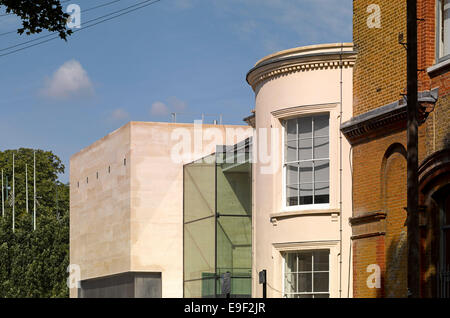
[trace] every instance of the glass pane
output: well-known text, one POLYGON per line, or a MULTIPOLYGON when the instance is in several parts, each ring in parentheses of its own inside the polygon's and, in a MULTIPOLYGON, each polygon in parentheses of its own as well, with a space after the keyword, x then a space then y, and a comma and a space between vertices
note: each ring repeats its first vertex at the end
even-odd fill
POLYGON ((298 139, 297 138, 297 120, 295 119, 290 119, 292 120, 287 120, 286 125, 287 141, 294 140, 298 139))
POLYGON ((311 292, 312 290, 312 274, 310 273, 300 273, 302 274, 298 274, 298 292, 311 292))
POLYGON ((330 202, 329 197, 329 183, 316 183, 315 186, 314 203, 317 204, 327 204, 330 202))
POLYGON ((444 56, 450 54, 450 40, 449 36, 450 28, 450 0, 442 0, 444 1, 443 12, 442 14, 443 18, 443 39, 442 37, 443 45, 443 54, 444 56))
POLYGON ((305 251, 307 252, 303 252, 296 254, 298 255, 299 271, 298 269, 299 272, 308 271, 312 271, 312 258, 313 252, 305 251))
POLYGON ((311 184, 301 184, 300 187, 300 205, 306 205, 313 204, 313 185, 311 184))
POLYGON ((217 269, 219 274, 225 273, 228 271, 234 275, 236 274, 243 275, 247 275, 251 274, 251 224, 251 217, 240 217, 222 216, 218 218, 217 229, 217 269))
POLYGON ((329 274, 327 273, 314 273, 314 292, 328 292, 329 288, 329 274))
POLYGON ((185 263, 184 267, 185 273, 185 280, 190 280, 203 278, 206 275, 214 275, 215 269, 215 244, 214 240, 215 234, 215 220, 214 216, 209 218, 184 225, 185 232, 184 241, 184 247, 185 263))
POLYGON ((208 160, 195 162, 184 167, 184 221, 187 222, 214 215, 215 207, 215 166, 214 157, 209 156, 208 160))
POLYGON ((327 137, 316 137, 318 138, 314 138, 314 159, 325 159, 329 158, 329 138, 327 137))
POLYGON ((287 186, 286 192, 287 202, 286 201, 287 206, 294 206, 298 205, 298 187, 297 185, 293 185, 291 186, 287 186))
POLYGON ((314 119, 314 137, 328 137, 329 135, 329 115, 327 114, 328 115, 315 116, 314 119))
POLYGON ((201 280, 186 282, 184 283, 184 287, 185 297, 188 298, 212 298, 215 296, 214 293, 214 288, 215 284, 213 278, 206 278, 202 280, 201 280))
POLYGON ((298 120, 299 138, 302 139, 307 139, 312 138, 312 118, 310 117, 299 117, 298 120))
POLYGON ((287 185, 291 185, 298 184, 299 182, 299 171, 298 169, 299 165, 297 164, 290 164, 286 166, 286 181, 287 185))
POLYGON ((252 283, 251 278, 232 278, 231 285, 231 295, 235 297, 240 297, 251 298, 251 285, 252 283))
POLYGON ((296 292, 297 286, 297 274, 293 273, 295 274, 286 274, 285 277, 285 293, 291 293, 296 292))
POLYGON ((293 272, 297 272, 297 254, 291 253, 287 253, 285 258, 285 262, 286 266, 285 269, 285 273, 288 274, 293 272))
POLYGON ((326 161, 315 161, 314 164, 314 169, 315 173, 314 176, 314 180, 316 183, 319 182, 329 182, 329 177, 330 173, 329 166, 329 160, 324 160, 326 161))
POLYGON ((286 162, 289 162, 298 161, 298 154, 297 147, 298 141, 296 140, 292 140, 294 141, 288 141, 286 147, 286 162))
POLYGON ((240 164, 233 166, 221 165, 217 165, 217 212, 221 214, 234 215, 251 215, 251 166, 248 162, 244 164, 240 164))
POLYGON ((313 167, 313 162, 301 162, 300 165, 300 183, 303 184, 312 183, 313 181, 312 175, 313 167))
POLYGON ((328 271, 329 269, 329 252, 328 250, 324 250, 322 251, 314 251, 314 271, 328 271))
POLYGON ((304 140, 300 140, 299 143, 299 160, 308 160, 312 159, 312 139, 306 139, 304 140))

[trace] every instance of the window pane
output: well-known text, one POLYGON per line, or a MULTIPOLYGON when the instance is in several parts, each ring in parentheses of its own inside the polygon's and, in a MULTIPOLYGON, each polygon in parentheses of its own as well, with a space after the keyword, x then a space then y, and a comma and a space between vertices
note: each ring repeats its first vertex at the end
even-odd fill
POLYGON ((303 140, 300 140, 299 143, 299 160, 308 160, 313 159, 312 156, 312 139, 307 139, 303 140))
POLYGON ((314 159, 322 159, 329 158, 329 138, 327 137, 316 137, 314 140, 314 159))
POLYGON ((328 137, 329 133, 329 115, 321 115, 323 116, 318 116, 314 117, 314 137, 328 137))
POLYGON ((299 166, 300 166, 300 179, 299 179, 301 184, 306 184, 314 182, 312 177, 314 175, 312 174, 313 168, 313 163, 311 162, 301 162, 299 166))
POLYGON ((298 184, 299 182, 298 178, 299 176, 299 171, 298 169, 299 165, 297 164, 290 164, 286 166, 286 181, 287 185, 291 185, 298 184))
POLYGON ((314 292, 328 292, 329 288, 329 274, 327 273, 314 273, 314 292))
POLYGON ((302 139, 312 138, 312 118, 310 117, 301 117, 299 118, 298 118, 299 138, 302 139))
POLYGON ((285 293, 293 293, 297 291, 297 274, 293 273, 295 274, 286 274, 285 277, 285 293))
POLYGON ((287 206, 294 206, 298 205, 298 185, 293 185, 289 186, 288 184, 287 189, 287 194, 286 192, 287 199, 287 203, 286 201, 287 206))
POLYGON ((287 253, 285 258, 286 266, 285 271, 288 275, 288 273, 297 272, 297 254, 291 253, 287 253))
POLYGON ((299 256, 298 257, 298 261, 299 267, 298 271, 301 272, 308 271, 312 271, 312 258, 313 252, 302 252, 295 255, 299 256))
POLYGON ((315 161, 314 164, 314 180, 316 183, 319 182, 329 182, 329 177, 330 173, 329 166, 329 160, 325 160, 323 161, 315 161))
POLYGON ((325 183, 321 182, 323 183, 317 183, 315 184, 314 203, 317 204, 325 204, 329 203, 329 183, 325 183))
POLYGON ((313 204, 313 195, 312 184, 301 184, 300 187, 300 205, 306 205, 313 204))
POLYGON ((324 250, 322 251, 314 251, 314 271, 328 271, 329 269, 329 252, 328 250, 324 250))
POLYGON ((289 162, 297 161, 298 159, 297 145, 298 141, 296 140, 292 140, 294 141, 288 141, 286 145, 286 161, 289 162))
POLYGON ((297 138, 297 123, 296 119, 291 119, 293 120, 289 120, 286 122, 286 126, 287 140, 296 140, 297 138))
POLYGON ((298 274, 298 292, 312 292, 312 274, 310 273, 306 273, 302 274, 298 274))
POLYGON ((442 32, 443 32, 442 38, 443 44, 443 56, 450 54, 450 40, 449 36, 450 28, 450 0, 442 0, 444 5, 443 6, 442 18, 443 20, 443 28, 442 32))

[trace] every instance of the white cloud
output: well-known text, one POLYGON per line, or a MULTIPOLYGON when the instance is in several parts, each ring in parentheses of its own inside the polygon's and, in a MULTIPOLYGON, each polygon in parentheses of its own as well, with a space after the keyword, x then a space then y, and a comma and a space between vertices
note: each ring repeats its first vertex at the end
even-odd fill
POLYGON ((164 103, 159 101, 157 101, 153 103, 151 107, 150 113, 155 116, 164 116, 169 114, 169 110, 168 106, 164 103))
POLYGON ((115 109, 111 114, 110 117, 109 117, 111 121, 120 121, 127 120, 129 117, 129 113, 125 110, 121 108, 117 108, 119 109, 115 109))
POLYGON ((49 98, 61 100, 68 99, 75 97, 84 97, 94 95, 94 89, 91 81, 86 71, 78 61, 74 60, 70 60, 62 65, 59 69, 55 71, 51 78, 48 78, 42 91, 43 95, 49 98))

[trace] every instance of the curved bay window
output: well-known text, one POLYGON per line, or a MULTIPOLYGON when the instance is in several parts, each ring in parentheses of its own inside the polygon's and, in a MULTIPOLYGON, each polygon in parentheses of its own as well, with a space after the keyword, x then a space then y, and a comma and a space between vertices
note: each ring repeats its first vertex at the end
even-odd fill
POLYGON ((285 136, 285 153, 284 158, 286 207, 328 206, 330 199, 330 184, 329 133, 329 114, 322 115, 317 115, 284 120, 285 136))

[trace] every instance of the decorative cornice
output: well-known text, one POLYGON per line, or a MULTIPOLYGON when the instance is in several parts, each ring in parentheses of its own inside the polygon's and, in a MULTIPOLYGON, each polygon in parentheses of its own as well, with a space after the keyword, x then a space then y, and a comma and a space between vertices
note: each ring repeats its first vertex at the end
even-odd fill
POLYGON ((247 123, 250 126, 254 128, 256 127, 256 111, 254 110, 252 110, 252 115, 249 116, 244 118, 243 121, 247 123))
POLYGON ((323 210, 306 210, 302 211, 288 212, 272 213, 270 216, 270 220, 273 224, 273 221, 282 219, 308 216, 321 215, 339 215, 341 210, 337 209, 325 209, 323 210))
POLYGON ((344 46, 345 50, 339 50, 339 47, 333 46, 334 50, 305 54, 305 52, 288 54, 286 57, 281 53, 281 57, 275 54, 274 57, 269 58, 257 63, 247 74, 247 81, 252 87, 254 91, 258 85, 274 78, 297 72, 304 72, 325 69, 349 68, 354 66, 356 59, 356 51, 348 51, 349 47, 348 45, 344 46))
POLYGON ((298 115, 307 113, 325 111, 330 111, 336 108, 339 104, 340 103, 328 103, 324 104, 305 105, 290 107, 276 110, 271 112, 271 113, 274 117, 279 119, 283 119, 287 118, 291 116, 298 116, 298 115))
MULTIPOLYGON (((405 98, 390 104, 382 106, 353 118, 341 125, 341 130, 342 132, 350 142, 353 145, 366 141, 369 138, 385 135, 394 131, 401 130, 406 128, 407 112, 407 99, 405 98)), ((438 88, 429 91, 419 92, 418 97, 420 106, 419 111, 419 119, 420 123, 423 123, 433 109, 438 97, 438 88)))

